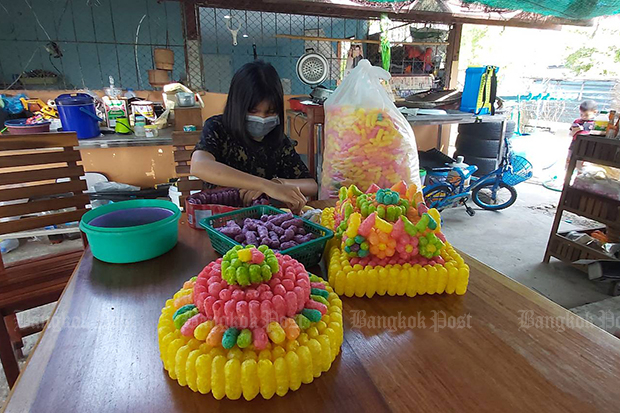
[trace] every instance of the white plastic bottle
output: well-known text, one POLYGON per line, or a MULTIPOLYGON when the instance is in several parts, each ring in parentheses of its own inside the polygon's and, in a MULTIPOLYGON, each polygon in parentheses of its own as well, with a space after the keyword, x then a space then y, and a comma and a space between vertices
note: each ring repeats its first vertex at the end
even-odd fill
POLYGON ((113 77, 109 75, 109 86, 108 88, 104 88, 104 93, 111 98, 119 98, 122 94, 122 90, 118 88, 115 87, 115 82, 113 77))
POLYGON ((607 131, 607 127, 609 122, 609 115, 608 111, 601 111, 594 119, 594 124, 591 133, 592 134, 605 136, 607 131))
MULTIPOLYGON (((461 179, 461 175, 456 171, 458 169, 465 176, 468 172, 469 165, 464 162, 464 156, 458 156, 455 163, 450 164, 451 169, 448 174, 447 181, 456 186, 460 184, 461 179)), ((469 185, 470 179, 468 176, 465 181, 465 186, 469 185)))

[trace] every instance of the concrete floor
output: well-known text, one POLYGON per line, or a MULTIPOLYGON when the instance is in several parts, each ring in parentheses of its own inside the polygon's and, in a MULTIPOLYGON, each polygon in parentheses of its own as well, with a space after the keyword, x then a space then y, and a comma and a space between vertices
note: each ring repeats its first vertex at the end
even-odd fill
MULTIPOLYGON (((518 198, 516 203, 508 209, 496 212, 483 210, 473 205, 476 212, 475 217, 469 217, 462 207, 444 211, 442 215, 444 222, 442 227, 448 240, 457 248, 504 274, 529 287, 566 308, 571 308, 603 300, 610 297, 607 293, 608 285, 590 282, 586 274, 554 259, 548 265, 542 262, 560 193, 548 190, 541 186, 527 183, 517 185, 518 198)), ((590 224, 573 216, 569 219, 573 224, 586 225, 590 224)), ((569 230, 577 227, 564 221, 560 228, 569 230)))
MULTIPOLYGON (((604 315, 609 314, 617 320, 620 313, 620 299, 611 299, 607 292, 608 285, 590 282, 585 274, 565 264, 554 260, 549 264, 543 264, 542 260, 560 193, 548 190, 537 184, 523 183, 517 187, 519 196, 515 205, 501 212, 494 212, 482 210, 472 205, 476 212, 475 217, 469 217, 462 207, 443 211, 443 229, 448 239, 456 247, 475 258, 547 297, 566 308, 580 307, 576 312, 596 322, 595 312, 605 311, 604 315), (589 303, 599 303, 594 307, 581 307, 589 303)), ((48 318, 53 308, 53 304, 19 314, 20 322, 27 324, 48 318)), ((28 244, 6 255, 30 255, 30 251, 40 250, 42 245, 28 244)), ((9 393, 3 372, 0 372, 0 407, 9 393)), ((564 222, 561 228, 572 229, 572 224, 587 225, 591 223, 573 216, 566 219, 572 223, 564 222)), ((25 339, 24 356, 30 353, 38 338, 38 334, 25 339)), ((66 248, 69 244, 64 242, 58 246, 48 246, 45 248, 66 248)), ((599 324, 603 327, 610 326, 603 319, 599 324)), ((611 332, 615 331, 611 328, 607 328, 611 332)))
POLYGON ((46 239, 45 241, 37 239, 26 240, 22 239, 18 248, 8 253, 3 254, 2 257, 5 264, 10 264, 14 262, 19 262, 24 260, 36 258, 45 255, 53 255, 77 249, 82 245, 81 239, 69 240, 63 240, 63 242, 56 244, 50 244, 46 239))
POLYGON ((597 326, 620 338, 620 297, 612 297, 601 301, 585 305, 570 310, 576 314, 597 326))

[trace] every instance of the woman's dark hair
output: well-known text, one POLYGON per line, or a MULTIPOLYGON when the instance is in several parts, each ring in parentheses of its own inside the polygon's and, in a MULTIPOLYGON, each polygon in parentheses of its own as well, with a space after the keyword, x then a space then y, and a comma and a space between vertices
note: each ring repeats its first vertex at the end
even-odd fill
POLYGON ((223 114, 223 125, 234 138, 252 142, 246 129, 246 117, 249 111, 254 108, 261 102, 266 100, 280 119, 280 124, 267 135, 263 141, 272 144, 280 144, 284 136, 283 130, 284 114, 283 90, 280 78, 276 70, 271 64, 259 60, 243 65, 233 76, 223 114))

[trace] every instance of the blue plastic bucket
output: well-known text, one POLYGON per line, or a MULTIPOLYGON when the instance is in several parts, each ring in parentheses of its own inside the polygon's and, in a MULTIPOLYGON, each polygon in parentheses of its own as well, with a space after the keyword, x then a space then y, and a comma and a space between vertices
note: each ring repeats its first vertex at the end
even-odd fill
POLYGON ((99 136, 100 132, 99 123, 103 120, 96 115, 94 100, 90 95, 82 93, 77 93, 73 94, 63 94, 57 97, 55 100, 62 125, 63 131, 75 131, 77 135, 78 139, 87 139, 99 136))

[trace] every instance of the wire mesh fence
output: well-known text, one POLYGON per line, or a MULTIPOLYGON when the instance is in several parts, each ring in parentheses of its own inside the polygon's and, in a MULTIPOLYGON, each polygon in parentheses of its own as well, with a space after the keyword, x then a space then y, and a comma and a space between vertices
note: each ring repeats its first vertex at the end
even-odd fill
POLYGON ((303 37, 318 37, 336 39, 367 39, 369 21, 315 16, 222 9, 201 7, 199 12, 201 31, 202 55, 204 70, 205 89, 214 92, 227 93, 233 73, 244 64, 259 59, 269 62, 276 68, 282 80, 285 94, 308 94, 311 88, 300 81, 296 72, 296 62, 310 48, 323 55, 328 61, 328 76, 323 85, 334 88, 343 75, 343 63, 346 59, 349 44, 343 42, 307 40, 303 37), (233 44, 235 35, 237 44, 233 44))
MULTIPOLYGON (((411 23, 396 21, 391 21, 388 33, 388 38, 392 44, 391 53, 390 73, 394 75, 398 74, 409 75, 424 75, 431 74, 437 79, 442 81, 444 76, 450 26, 442 24, 433 24, 411 23)), ((373 65, 382 66, 381 51, 379 45, 369 45, 368 58, 373 65)), ((378 22, 372 22, 370 28, 370 37, 377 40, 380 38, 378 22)))
MULTIPOLYGON (((296 70, 297 61, 310 49, 323 55, 328 62, 328 74, 323 86, 334 88, 345 74, 347 58, 353 51, 373 60, 381 59, 378 44, 355 43, 356 40, 367 40, 375 35, 369 35, 373 21, 304 15, 233 10, 204 7, 198 8, 199 38, 195 40, 184 40, 181 6, 178 2, 156 2, 149 0, 13 0, 0 0, 0 13, 3 17, 0 26, 0 87, 18 89, 100 89, 108 85, 108 76, 114 77, 117 87, 139 90, 151 89, 147 71, 156 67, 152 55, 155 48, 170 48, 175 54, 174 67, 170 74, 170 81, 181 80, 195 89, 226 93, 233 75, 243 64, 258 58, 270 62, 279 72, 286 94, 308 94, 312 89, 299 79, 296 70), (326 41, 312 40, 312 38, 332 39, 326 41)), ((413 39, 411 25, 394 22, 398 27, 389 33, 393 42, 391 72, 396 73, 425 73, 438 70, 444 63, 436 64, 435 59, 444 60, 445 48, 435 46, 431 61, 409 56, 426 50, 413 49, 397 43, 413 39)))
POLYGON ((159 3, 147 0, 126 1, 122 0, 55 0, 18 0, 10 1, 2 0, 0 7, 1 22, 0 27, 0 86, 24 89, 74 89, 79 88, 100 89, 108 84, 108 77, 113 75, 117 86, 139 90, 151 89, 148 79, 148 70, 154 68, 153 49, 160 47, 174 50, 175 61, 171 76, 172 81, 185 77, 185 55, 179 3, 169 2, 159 3))

